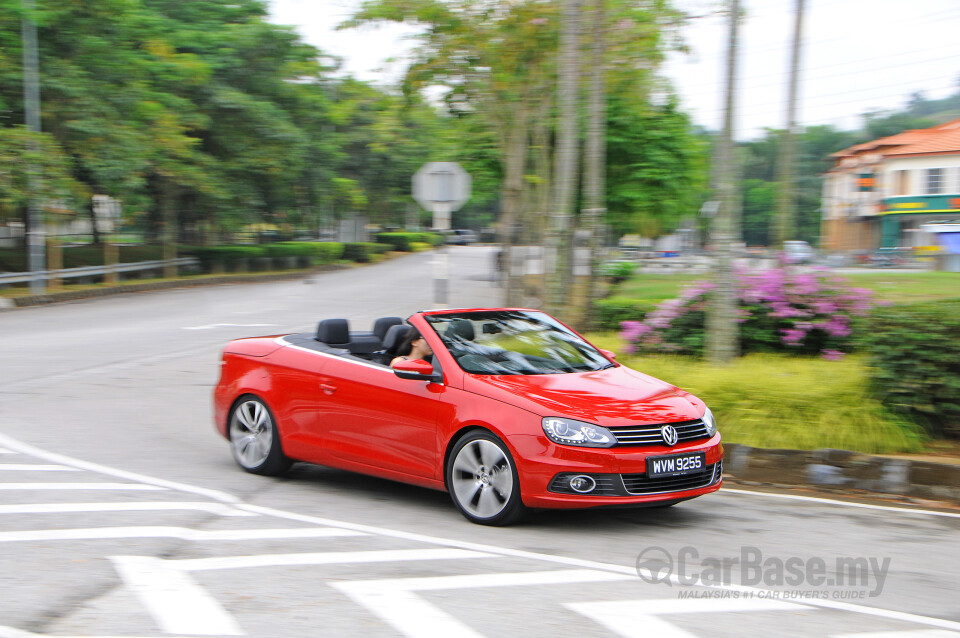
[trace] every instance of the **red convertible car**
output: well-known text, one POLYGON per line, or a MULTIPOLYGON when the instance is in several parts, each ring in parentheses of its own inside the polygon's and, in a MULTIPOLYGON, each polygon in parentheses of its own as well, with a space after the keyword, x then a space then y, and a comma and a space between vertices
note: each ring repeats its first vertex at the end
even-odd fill
POLYGON ((667 506, 720 488, 723 450, 713 416, 700 398, 615 362, 613 353, 597 349, 560 321, 540 311, 525 309, 471 309, 420 311, 405 321, 393 316, 376 320, 372 332, 351 332, 346 319, 321 320, 316 333, 241 339, 230 342, 222 352, 221 377, 214 392, 217 430, 230 441, 236 462, 247 472, 270 475, 282 474, 293 461, 316 463, 447 491, 464 517, 479 524, 502 525, 515 521, 526 508, 578 508, 602 506, 667 506), (403 360, 390 367, 398 345, 411 327, 419 331, 434 353, 431 360, 403 360))

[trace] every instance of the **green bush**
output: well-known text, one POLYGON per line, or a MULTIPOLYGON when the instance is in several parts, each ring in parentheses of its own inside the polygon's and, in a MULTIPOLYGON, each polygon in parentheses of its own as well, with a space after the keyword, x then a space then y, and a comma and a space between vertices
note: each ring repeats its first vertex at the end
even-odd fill
POLYGON ((401 252, 413 252, 412 243, 424 243, 435 246, 443 242, 443 238, 439 234, 431 233, 396 231, 394 232, 384 232, 377 234, 376 238, 378 243, 386 244, 392 247, 393 250, 401 252))
POLYGON ((375 255, 383 254, 391 249, 390 245, 371 242, 353 242, 344 244, 343 259, 356 262, 363 263, 371 261, 375 255))
POLYGON ((267 249, 262 246, 238 245, 229 245, 225 246, 195 247, 188 250, 198 259, 204 271, 214 270, 214 265, 218 263, 227 266, 232 266, 241 260, 268 256, 267 249))
POLYGON ((424 242, 415 241, 410 243, 410 252, 422 252, 428 250, 432 248, 432 244, 424 242))
MULTIPOLYGON (((77 246, 66 246, 62 248, 63 267, 68 268, 104 265, 104 246, 88 244, 77 246)), ((163 258, 162 246, 156 245, 119 245, 118 250, 118 262, 124 263, 159 260, 163 258)), ((0 271, 21 272, 28 270, 27 259, 27 251, 22 248, 12 248, 8 249, 0 249, 0 271)))
POLYGON ((283 243, 268 244, 263 246, 268 257, 275 258, 289 258, 312 257, 312 250, 309 242, 285 242, 283 243))
POLYGON ((654 309, 656 305, 652 303, 624 297, 611 297, 595 302, 597 328, 601 330, 620 330, 622 321, 643 321, 647 313, 654 309))
POLYGON ((933 435, 960 439, 960 299, 906 305, 879 307, 870 315, 870 329, 862 341, 868 353, 871 365, 870 379, 872 388, 886 406, 925 425, 933 435))
POLYGON ((609 261, 600 265, 599 270, 600 275, 610 278, 614 284, 624 281, 632 276, 637 266, 633 262, 625 261, 609 261))
POLYGON ((344 244, 339 242, 317 242, 312 244, 313 248, 313 258, 314 264, 329 264, 334 262, 342 257, 344 252, 344 244))
POLYGON ((386 244, 391 246, 393 250, 401 252, 410 252, 410 243, 415 240, 412 236, 416 233, 400 232, 384 232, 377 234, 376 238, 378 243, 386 244))

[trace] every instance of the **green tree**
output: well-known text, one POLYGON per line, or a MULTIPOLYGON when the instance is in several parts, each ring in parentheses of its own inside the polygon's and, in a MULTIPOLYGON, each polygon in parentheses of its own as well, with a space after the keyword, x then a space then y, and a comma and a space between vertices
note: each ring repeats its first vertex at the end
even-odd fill
POLYGON ((656 237, 674 230, 683 219, 696 216, 703 199, 707 178, 707 146, 693 131, 688 116, 680 111, 674 98, 659 108, 618 94, 611 94, 608 102, 607 135, 607 220, 616 235, 639 233, 648 237, 656 237))

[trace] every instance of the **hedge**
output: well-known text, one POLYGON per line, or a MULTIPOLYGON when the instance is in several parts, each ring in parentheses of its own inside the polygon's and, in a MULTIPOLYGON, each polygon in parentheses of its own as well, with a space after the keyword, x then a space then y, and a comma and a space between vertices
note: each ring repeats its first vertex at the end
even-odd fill
POLYGON ((415 242, 424 243, 435 246, 443 242, 443 237, 435 233, 394 231, 396 232, 383 232, 376 235, 377 242, 391 246, 393 250, 401 252, 413 252, 411 244, 415 242))
MULTIPOLYGON (((102 266, 105 262, 104 247, 96 245, 89 244, 76 246, 62 246, 63 268, 70 268, 88 266, 102 266)), ((159 260, 163 258, 161 245, 119 245, 118 250, 118 261, 122 263, 159 260)), ((28 270, 26 248, 2 248, 0 252, 0 271, 23 272, 28 270)))
POLYGON ((323 242, 291 241, 265 245, 268 256, 276 258, 298 258, 307 259, 313 264, 325 264, 333 262, 340 258, 343 252, 343 244, 336 242, 323 242))
POLYGON ((871 386, 882 402, 892 409, 926 426, 932 435, 960 439, 960 299, 881 307, 870 314, 870 326, 862 341, 871 365, 871 386))
POLYGON ((215 264, 235 264, 241 260, 268 257, 267 249, 263 246, 241 245, 227 245, 225 246, 193 247, 183 252, 193 254, 199 261, 203 270, 208 272, 214 269, 215 264))
POLYGON ((354 242, 344 244, 343 259, 350 261, 363 263, 371 261, 375 255, 383 254, 391 249, 390 245, 372 242, 354 242))
POLYGON ((647 313, 655 309, 656 304, 625 297, 611 297, 595 302, 597 329, 602 330, 620 330, 622 321, 643 321, 647 313))

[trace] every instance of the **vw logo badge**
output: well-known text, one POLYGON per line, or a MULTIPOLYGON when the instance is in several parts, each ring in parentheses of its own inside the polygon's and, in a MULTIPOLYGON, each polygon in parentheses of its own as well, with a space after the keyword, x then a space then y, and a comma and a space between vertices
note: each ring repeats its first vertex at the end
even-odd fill
POLYGON ((663 440, 668 446, 672 446, 676 444, 678 440, 678 434, 676 430, 672 425, 666 425, 661 428, 661 435, 663 440))

